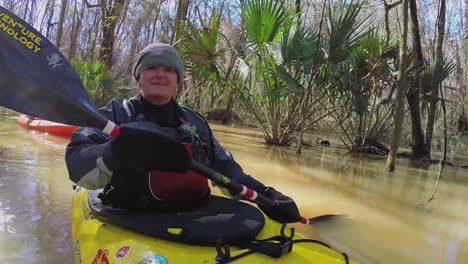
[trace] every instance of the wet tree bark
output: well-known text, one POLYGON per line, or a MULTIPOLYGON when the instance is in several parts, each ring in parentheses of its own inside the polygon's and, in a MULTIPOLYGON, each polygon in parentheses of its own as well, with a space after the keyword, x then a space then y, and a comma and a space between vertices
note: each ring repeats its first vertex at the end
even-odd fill
POLYGON ((61 2, 61 6, 58 24, 58 26, 55 44, 56 44, 56 47, 60 49, 62 36, 63 32, 64 20, 67 7, 68 3, 68 0, 62 0, 61 2))
POLYGON ((172 35, 171 42, 173 45, 180 37, 180 31, 183 24, 187 19, 188 10, 190 5, 191 0, 179 0, 178 3, 177 13, 176 18, 175 24, 174 31, 172 35))
POLYGON ((395 163, 399 144, 403 125, 404 117, 404 108, 405 106, 404 99, 407 88, 407 48, 408 26, 408 0, 403 0, 402 10, 403 16, 403 27, 402 32, 400 37, 399 58, 398 86, 397 91, 396 100, 395 123, 394 130, 390 146, 390 150, 387 159, 386 169, 390 172, 393 172, 395 168, 395 163))
MULTIPOLYGON (((422 122, 421 118, 420 105, 421 83, 420 70, 415 70, 411 81, 412 81, 406 96, 409 105, 412 130, 412 153, 415 158, 424 158, 429 154, 425 143, 425 139, 422 127, 422 122)), ((421 39, 419 29, 416 0, 409 0, 410 15, 411 21, 412 41, 412 45, 414 56, 412 63, 411 68, 416 69, 422 69, 424 62, 422 50, 421 39)))
POLYGON ((49 14, 47 22, 46 34, 46 38, 50 39, 51 30, 53 26, 57 24, 58 23, 53 23, 52 21, 54 14, 54 8, 52 8, 55 4, 55 0, 51 0, 47 2, 46 7, 46 11, 50 13, 49 14))
POLYGON ((97 16, 93 16, 93 22, 91 28, 88 30, 87 39, 86 49, 83 49, 81 56, 84 60, 94 60, 95 56, 95 52, 97 44, 97 38, 95 32, 94 34, 94 29, 98 27, 99 25, 99 20, 97 16))
POLYGON ((158 3, 156 9, 155 15, 152 26, 151 43, 154 43, 155 39, 156 25, 157 21, 158 21, 161 8, 162 1, 158 1, 158 3))
POLYGON ((105 63, 109 70, 113 65, 114 50, 116 30, 117 23, 122 15, 124 4, 125 6, 125 0, 111 0, 107 2, 103 0, 99 0, 99 4, 90 4, 87 0, 83 0, 88 8, 100 7, 101 12, 102 34, 102 38, 101 45, 98 58, 105 63))
POLYGON ((386 0, 383 0, 384 4, 385 12, 384 19, 385 23, 386 37, 389 38, 390 38, 391 32, 390 33, 389 18, 389 13, 391 9, 399 5, 402 1, 400 0, 394 3, 390 4, 388 4, 386 0))
POLYGON ((75 4, 74 11, 73 20, 72 31, 70 35, 70 43, 68 55, 68 60, 71 60, 75 55, 76 51, 76 47, 78 36, 80 32, 82 25, 82 19, 84 15, 85 8, 83 6, 81 9, 78 15, 77 5, 76 4, 77 0, 74 0, 75 4))
POLYGON ((298 16, 302 15, 301 14, 301 0, 295 0, 295 10, 298 16))
POLYGON ((111 2, 107 6, 104 1, 101 0, 102 24, 102 33, 103 31, 101 46, 99 55, 99 59, 105 63, 110 70, 113 65, 114 50, 115 40, 115 29, 120 16, 121 16, 121 12, 125 2, 125 0, 115 0, 115 2, 111 2))
MULTIPOLYGON (((437 32, 436 55, 435 70, 440 69, 443 63, 443 46, 445 31, 445 22, 446 4, 446 0, 440 0, 439 5, 439 12, 437 20, 437 32)), ((435 120, 436 112, 439 100, 439 96, 438 92, 439 88, 439 85, 433 85, 431 92, 429 113, 428 114, 428 120, 426 132, 426 144, 428 152, 428 155, 430 155, 431 151, 432 140, 435 120)))

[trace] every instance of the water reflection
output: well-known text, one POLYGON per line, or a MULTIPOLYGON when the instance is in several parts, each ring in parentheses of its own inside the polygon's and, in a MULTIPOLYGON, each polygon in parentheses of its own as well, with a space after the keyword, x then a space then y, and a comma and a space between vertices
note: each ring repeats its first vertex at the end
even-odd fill
MULTIPOLYGON (((468 206, 466 202, 468 194, 468 170, 447 167, 442 175, 438 178, 438 167, 405 160, 398 160, 396 172, 391 174, 384 170, 385 158, 365 155, 350 155, 343 151, 332 148, 318 147, 303 150, 301 156, 287 148, 272 148, 262 143, 262 134, 253 130, 214 125, 215 135, 233 154, 247 173, 291 196, 296 200, 303 215, 309 217, 327 214, 344 214, 351 217, 333 221, 317 227, 317 234, 308 226, 296 225, 300 232, 310 235, 319 235, 366 263, 442 263, 451 264, 468 263, 468 206)), ((71 186, 63 160, 64 147, 68 140, 41 134, 35 134, 22 128, 13 120, 0 117, 0 263, 69 263, 73 260, 70 232, 69 214, 70 210, 71 186)))
POLYGON ((7 211, 10 209, 7 207, 3 207, 3 205, 0 201, 0 232, 7 232, 13 234, 17 233, 16 232, 16 229, 12 226, 11 225, 15 217, 14 215, 9 215, 5 213, 5 209, 7 211))
MULTIPOLYGON (((352 217, 335 223, 331 222, 317 228, 318 234, 365 263, 468 263, 468 212, 466 202, 468 195, 468 170, 449 167, 439 176, 438 166, 402 159, 398 160, 396 173, 389 173, 384 169, 385 157, 354 154, 352 155, 336 149, 324 147, 318 147, 303 151, 302 155, 296 155, 293 150, 278 148, 273 149, 260 143, 251 137, 243 135, 243 129, 220 127, 214 128, 223 132, 214 134, 228 147, 247 172, 295 198, 304 216, 314 216, 326 214, 345 214, 352 217), (228 133, 236 134, 233 138, 228 133)), ((300 227, 301 231, 308 233, 307 227, 300 227)))
POLYGON ((69 210, 71 185, 67 179, 63 159, 64 148, 63 139, 55 139, 44 134, 36 134, 32 136, 30 132, 19 127, 15 120, 7 119, 0 123, 0 263, 69 263, 72 256, 70 248, 71 244, 69 232, 69 210))

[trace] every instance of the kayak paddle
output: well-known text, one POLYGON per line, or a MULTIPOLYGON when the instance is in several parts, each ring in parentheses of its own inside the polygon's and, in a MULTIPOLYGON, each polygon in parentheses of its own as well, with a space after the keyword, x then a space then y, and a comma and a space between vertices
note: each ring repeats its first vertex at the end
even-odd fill
POLYGON ((57 48, 31 26, 17 16, 0 6, 0 95, 0 105, 25 114, 60 123, 81 126, 96 127, 109 134, 117 133, 117 131, 112 132, 115 126, 110 122, 97 113, 78 75, 57 48))
MULTIPOLYGON (((275 202, 269 198, 241 184, 231 180, 231 179, 200 163, 196 161, 192 160, 191 169, 203 175, 209 179, 226 188, 232 192, 240 195, 246 198, 269 208, 275 206, 275 202)), ((340 215, 327 214, 329 215, 323 215, 308 219, 309 218, 302 217, 300 223, 305 224, 309 224, 314 225, 314 224, 327 221, 340 215)))
MULTIPOLYGON (((39 117, 51 121, 72 125, 97 128, 114 137, 119 136, 119 126, 108 120, 98 113, 91 101, 78 75, 56 47, 30 25, 12 13, 0 6, 0 66, 0 105, 25 114, 39 117)), ((248 199, 267 207, 271 207, 275 205, 274 201, 241 184, 232 181, 227 177, 192 159, 191 168, 234 193, 239 194, 248 199)), ((302 218, 301 223, 306 224, 312 224, 330 219, 337 215, 325 215, 310 219, 302 218)), ((155 130, 155 137, 160 134, 155 130)))

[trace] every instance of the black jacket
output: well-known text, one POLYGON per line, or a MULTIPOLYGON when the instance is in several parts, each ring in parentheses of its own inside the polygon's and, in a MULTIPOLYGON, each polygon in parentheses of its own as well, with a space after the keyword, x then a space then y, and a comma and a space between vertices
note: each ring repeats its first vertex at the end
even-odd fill
MULTIPOLYGON (((114 171, 110 150, 110 142, 112 138, 98 129, 82 127, 76 130, 73 134, 72 139, 66 150, 66 162, 70 178, 75 183, 87 189, 97 189, 102 188, 111 183, 121 189, 120 192, 125 192, 127 196, 142 200, 149 199, 146 195, 146 183, 136 179, 146 179, 141 175, 147 175, 147 171, 141 170, 120 170, 114 171), (125 182, 114 182, 117 180, 125 182), (116 175, 125 177, 115 177, 116 175)), ((245 185, 260 193, 264 192, 265 186, 250 176, 245 174, 230 152, 224 149, 214 137, 206 120, 198 113, 187 107, 175 104, 176 115, 196 126, 196 131, 203 143, 203 151, 194 151, 195 159, 233 180, 245 185)), ((154 107, 140 96, 126 100, 114 99, 98 111, 105 117, 119 125, 141 120, 154 122, 161 126, 175 127, 173 120, 158 120, 154 107)))

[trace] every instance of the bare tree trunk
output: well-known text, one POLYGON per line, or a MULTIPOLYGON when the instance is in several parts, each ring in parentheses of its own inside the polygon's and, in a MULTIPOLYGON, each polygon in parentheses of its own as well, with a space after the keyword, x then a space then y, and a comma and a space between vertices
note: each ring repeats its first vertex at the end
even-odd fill
MULTIPOLYGON (((443 63, 443 46, 445 31, 445 22, 446 4, 446 0, 440 0, 439 5, 439 12, 437 22, 437 32, 436 55, 435 70, 440 69, 443 63)), ((428 116, 428 120, 426 132, 426 143, 429 155, 430 155, 432 142, 434 125, 435 121, 435 117, 438 103, 438 92, 439 88, 438 85, 433 85, 431 93, 430 102, 430 106, 428 116)))
MULTIPOLYGON (((128 52, 129 60, 127 60, 132 62, 132 63, 128 63, 126 71, 131 72, 133 67, 133 62, 135 61, 135 58, 138 53, 139 45, 141 45, 140 40, 141 30, 143 26, 144 22, 144 16, 139 16, 135 21, 132 26, 130 32, 130 45, 129 54, 128 52)), ((125 79, 124 84, 127 85, 130 83, 133 78, 125 79)), ((144 6, 145 10, 148 7, 144 6)))
POLYGON ((46 5, 46 11, 49 10, 50 10, 48 19, 47 24, 46 34, 46 38, 50 40, 50 38, 51 28, 58 23, 53 23, 52 20, 54 15, 55 5, 55 0, 50 0, 52 1, 47 3, 49 4, 50 3, 48 6, 49 9, 48 10, 46 5))
POLYGON ((407 49, 408 27, 408 0, 403 0, 402 12, 403 14, 403 27, 402 32, 400 38, 399 59, 398 85, 396 99, 395 124, 393 134, 390 146, 390 150, 387 159, 386 168, 389 172, 393 172, 395 168, 395 162, 399 145, 402 130, 404 119, 404 108, 405 106, 404 99, 407 87, 407 49))
POLYGON ((191 0, 179 0, 178 3, 177 13, 174 30, 171 39, 171 44, 174 44, 180 37, 180 31, 183 24, 187 19, 188 10, 190 5, 191 0))
POLYGON ((27 0, 25 5, 23 5, 24 9, 24 14, 23 12, 22 19, 25 21, 27 21, 26 17, 27 17, 28 8, 29 4, 29 0, 28 2, 27 0))
POLYGON ((74 6, 72 11, 73 13, 71 29, 70 38, 70 43, 68 53, 68 60, 71 60, 72 56, 72 50, 74 47, 76 43, 73 41, 73 37, 75 34, 75 28, 77 24, 80 19, 78 16, 77 7, 77 0, 72 0, 74 6))
POLYGON ((82 5, 79 15, 78 13, 76 1, 78 0, 75 0, 74 16, 72 28, 72 31, 70 35, 70 44, 69 49, 68 60, 70 60, 75 57, 77 41, 82 25, 82 19, 84 15, 85 8, 82 5))
POLYGON ((60 48, 63 31, 65 16, 66 11, 68 3, 68 0, 62 0, 61 2, 60 17, 59 15, 58 27, 57 32, 56 39, 55 43, 57 48, 60 48))
MULTIPOLYGON (((302 110, 303 116, 301 124, 298 127, 299 133, 298 144, 296 149, 296 153, 299 154, 301 153, 303 138, 306 120, 306 111, 304 111, 308 108, 311 95, 311 88, 313 84, 318 76, 318 73, 316 73, 317 62, 315 59, 312 67, 312 71, 313 75, 309 77, 309 82, 308 86, 310 89, 308 90, 304 100, 305 100, 303 104, 302 110)), ((321 42, 322 24, 325 16, 325 9, 326 1, 323 1, 321 12, 320 23, 319 21, 318 39, 315 48, 315 54, 318 54, 319 48, 319 46, 321 42)))
POLYGON ((14 13, 19 13, 17 12, 16 11, 15 6, 17 6, 16 2, 12 0, 8 0, 10 1, 5 1, 3 5, 6 9, 12 11, 14 13))
POLYGON ((156 24, 159 18, 160 10, 161 10, 161 6, 163 1, 159 1, 157 7, 154 19, 152 25, 151 42, 152 43, 156 42, 155 41, 156 24))
POLYGON ((114 54, 115 36, 115 31, 117 23, 122 13, 122 10, 126 0, 115 0, 115 2, 110 2, 107 6, 105 0, 100 0, 101 4, 102 22, 102 38, 100 51, 99 55, 99 59, 105 63, 110 70, 113 65, 114 54))
POLYGON ((385 20, 384 18, 385 23, 386 37, 389 38, 390 38, 391 34, 389 24, 389 13, 391 9, 399 5, 402 1, 400 0, 394 3, 390 4, 388 4, 386 0, 383 0, 384 4, 385 12, 385 20))
MULTIPOLYGON (((409 105, 412 128, 412 153, 415 158, 425 158, 428 154, 423 131, 422 126, 420 107, 421 81, 420 72, 418 69, 413 77, 412 85, 409 85, 409 89, 407 95, 407 100, 409 105)), ((419 29, 416 0, 409 0, 410 15, 411 21, 412 41, 412 45, 414 56, 411 68, 421 68, 424 66, 424 62, 422 50, 421 39, 419 29)))
POLYGON ((442 98, 441 102, 443 114, 444 130, 444 141, 443 158, 442 163, 444 163, 446 162, 447 154, 448 136, 447 117, 447 111, 444 98, 444 94, 442 90, 442 84, 439 84, 439 86, 441 94, 441 98, 442 98))
POLYGON ((28 22, 31 24, 34 24, 35 23, 35 19, 34 15, 36 12, 37 7, 36 6, 36 0, 31 0, 31 10, 29 14, 29 18, 28 22))
MULTIPOLYGON (((84 0, 85 4, 89 8, 99 7, 101 11, 102 33, 102 37, 101 46, 99 52, 99 59, 103 61, 110 70, 113 64, 113 59, 115 39, 115 30, 118 20, 120 19, 125 2, 125 0, 118 0, 106 2, 105 0, 99 0, 99 4, 90 4, 88 0, 84 0)), ((94 52, 94 39, 91 46, 94 52)))
POLYGON ((53 7, 53 3, 51 8, 51 0, 47 0, 45 8, 44 14, 41 19, 41 22, 39 27, 39 31, 43 32, 47 29, 44 29, 45 20, 47 17, 47 13, 49 12, 50 14, 49 10, 53 7))
POLYGON ((81 56, 86 60, 92 60, 96 57, 94 53, 96 49, 96 45, 97 40, 96 36, 96 32, 99 25, 99 21, 98 16, 92 16, 94 19, 93 24, 89 30, 88 31, 88 39, 86 47, 86 49, 84 49, 85 53, 81 56))
POLYGON ((132 0, 124 0, 124 4, 123 9, 121 13, 121 18, 119 19, 119 23, 118 23, 115 35, 118 38, 120 34, 122 26, 126 23, 127 16, 129 8, 130 2, 132 0))
MULTIPOLYGON (((200 110, 202 93, 201 89, 195 89, 195 109, 200 110)), ((192 76, 192 80, 195 88, 196 86, 197 88, 197 76, 193 75, 192 76)))
MULTIPOLYGON (((462 43, 461 51, 458 43, 455 43, 455 53, 456 67, 455 74, 456 84, 459 89, 459 102, 463 102, 465 100, 467 91, 466 89, 465 82, 466 77, 465 77, 464 73, 464 69, 466 69, 468 65, 466 62, 464 63, 462 58, 467 57, 460 54, 463 50, 463 45, 462 43)), ((461 112, 458 117, 459 120, 463 120, 463 119, 466 115, 466 109, 464 105, 465 104, 461 104, 461 112)), ((459 124, 459 130, 463 131, 464 129, 463 122, 459 124)))
POLYGON ((234 97, 234 96, 235 95, 231 92, 228 98, 227 104, 225 110, 225 114, 222 120, 222 123, 225 124, 229 123, 232 120, 233 116, 234 97))
POLYGON ((295 0, 295 10, 297 15, 300 16, 301 14, 301 0, 295 0))
POLYGON ((217 96, 217 94, 218 93, 214 92, 212 85, 209 85, 212 87, 207 88, 212 91, 211 94, 209 102, 209 109, 213 109, 215 104, 215 100, 217 96))

